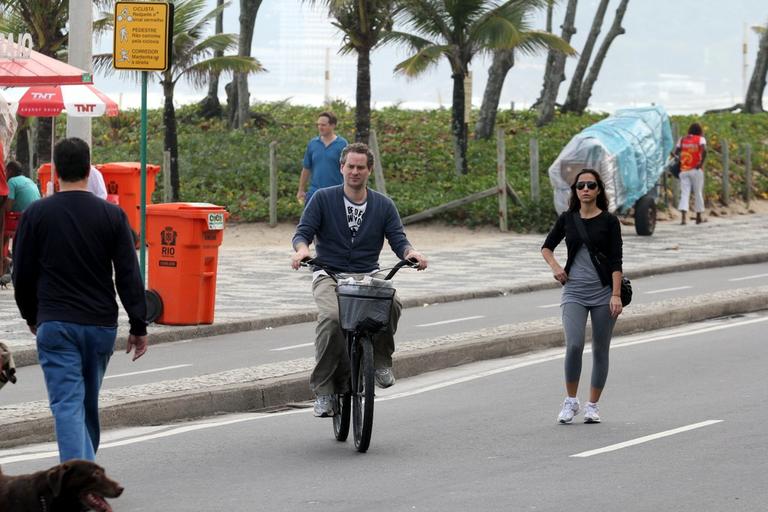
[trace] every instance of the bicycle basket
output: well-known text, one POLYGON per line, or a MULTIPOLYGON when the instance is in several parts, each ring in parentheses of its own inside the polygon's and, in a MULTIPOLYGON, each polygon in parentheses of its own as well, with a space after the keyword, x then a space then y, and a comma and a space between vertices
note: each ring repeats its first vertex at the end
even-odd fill
POLYGON ((385 329, 389 323, 391 307, 395 289, 388 285, 381 285, 386 282, 382 280, 374 280, 373 284, 359 282, 339 282, 336 289, 338 298, 340 321, 342 329, 350 331, 356 330, 362 326, 367 330, 373 332, 385 329))

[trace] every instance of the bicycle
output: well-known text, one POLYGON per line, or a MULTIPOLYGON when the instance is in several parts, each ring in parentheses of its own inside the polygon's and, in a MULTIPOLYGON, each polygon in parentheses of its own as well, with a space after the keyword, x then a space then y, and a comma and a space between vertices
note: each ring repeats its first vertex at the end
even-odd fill
MULTIPOLYGON (((369 275, 362 279, 356 279, 348 274, 335 272, 309 257, 301 262, 301 266, 314 266, 323 270, 335 281, 339 308, 339 322, 345 334, 350 365, 350 374, 349 391, 334 395, 334 406, 333 425, 334 437, 341 442, 347 441, 351 418, 355 448, 361 453, 366 452, 369 446, 372 432, 375 390, 375 373, 373 351, 373 336, 388 327, 395 290, 388 281, 404 266, 418 268, 418 262, 403 259, 395 265, 383 279, 373 277, 369 275)), ((379 273, 388 270, 384 269, 373 273, 379 273)))

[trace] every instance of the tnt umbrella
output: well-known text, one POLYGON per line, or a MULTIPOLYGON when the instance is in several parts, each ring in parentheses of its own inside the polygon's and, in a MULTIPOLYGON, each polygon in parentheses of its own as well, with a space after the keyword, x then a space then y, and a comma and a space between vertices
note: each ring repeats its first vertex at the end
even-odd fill
POLYGON ((104 94, 91 84, 79 84, 77 85, 64 85, 56 86, 44 85, 20 87, 9 87, 2 90, 2 95, 13 112, 19 115, 27 117, 56 117, 64 111, 71 117, 99 117, 103 115, 116 116, 119 110, 117 103, 104 94))
MULTIPOLYGON (((42 85, 4 88, 0 93, 8 104, 11 112, 26 117, 52 117, 52 133, 55 134, 55 118, 64 111, 71 117, 82 117, 117 116, 119 109, 117 104, 91 84, 78 84, 76 85, 42 85)), ((55 142, 55 136, 51 137, 52 150, 53 155, 53 146, 55 142)), ((51 183, 55 183, 52 174, 51 183)))

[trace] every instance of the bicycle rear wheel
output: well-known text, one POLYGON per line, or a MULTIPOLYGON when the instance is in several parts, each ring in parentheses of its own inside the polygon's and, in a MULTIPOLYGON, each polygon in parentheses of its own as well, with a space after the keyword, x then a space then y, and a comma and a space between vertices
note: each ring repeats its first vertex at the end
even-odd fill
POLYGON ((362 336, 353 345, 351 361, 353 390, 352 395, 352 414, 355 446, 358 452, 366 452, 370 443, 373 423, 374 401, 374 372, 372 339, 368 336, 362 336))
POLYGON ((345 442, 348 436, 350 423, 351 393, 335 394, 336 406, 336 410, 333 419, 333 425, 334 435, 337 440, 341 442, 345 442))

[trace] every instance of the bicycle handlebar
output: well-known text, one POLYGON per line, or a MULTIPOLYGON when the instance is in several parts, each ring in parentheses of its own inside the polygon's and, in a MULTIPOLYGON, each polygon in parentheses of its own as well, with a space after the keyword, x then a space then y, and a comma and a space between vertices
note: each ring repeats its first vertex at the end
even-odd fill
MULTIPOLYGON (((304 267, 315 266, 326 272, 334 281, 338 282, 338 275, 346 272, 337 272, 320 263, 314 258, 308 258, 303 259, 299 264, 304 267)), ((387 280, 391 280, 394 276, 402 267, 417 268, 419 264, 417 260, 413 259, 402 259, 395 266, 391 268, 388 274, 382 279, 387 280)))

